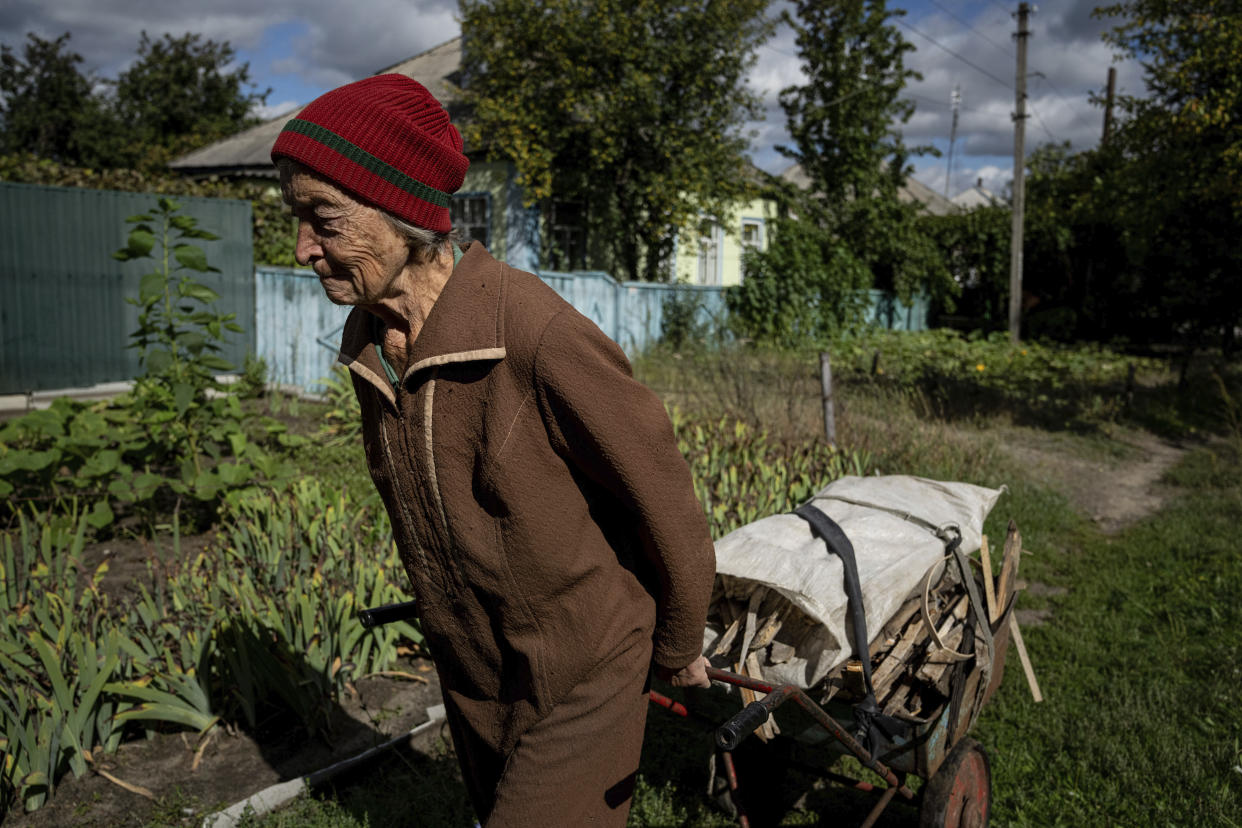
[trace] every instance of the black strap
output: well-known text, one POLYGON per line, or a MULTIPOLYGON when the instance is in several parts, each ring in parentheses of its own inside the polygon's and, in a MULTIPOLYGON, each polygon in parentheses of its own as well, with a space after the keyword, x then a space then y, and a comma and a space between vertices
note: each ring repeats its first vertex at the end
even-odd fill
POLYGON ((866 619, 856 558, 852 544, 838 524, 822 511, 809 502, 798 507, 794 513, 808 522, 814 531, 826 544, 829 550, 841 559, 844 571, 844 583, 853 630, 853 639, 851 643, 855 655, 862 665, 865 686, 868 696, 874 697, 871 673, 866 619))
POLYGON ((809 502, 798 507, 794 513, 809 523, 814 533, 824 541, 829 550, 842 560, 848 607, 853 629, 852 649, 862 666, 866 695, 854 708, 856 736, 874 757, 879 747, 885 742, 892 743, 896 738, 908 736, 909 726, 894 718, 882 714, 875 696, 872 680, 866 617, 855 553, 852 544, 838 524, 822 511, 809 502))

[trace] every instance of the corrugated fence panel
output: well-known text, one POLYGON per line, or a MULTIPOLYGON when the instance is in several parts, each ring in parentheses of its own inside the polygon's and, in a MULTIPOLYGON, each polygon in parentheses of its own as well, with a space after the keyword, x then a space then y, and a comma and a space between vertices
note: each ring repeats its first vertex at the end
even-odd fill
MULTIPOLYGON (((542 271, 539 276, 579 311, 590 318, 631 356, 659 340, 665 304, 674 298, 697 303, 699 322, 711 329, 718 329, 726 323, 727 310, 724 287, 640 282, 618 282, 606 273, 593 271, 581 272, 562 272, 542 271)), ((890 292, 871 289, 866 322, 888 329, 917 331, 927 329, 928 301, 927 296, 918 296, 908 308, 890 292)))
POLYGON ((716 286, 676 285, 640 282, 627 282, 619 285, 618 330, 615 339, 627 353, 632 356, 660 339, 665 308, 669 301, 693 302, 697 307, 697 321, 709 330, 719 329, 725 322, 724 288, 716 286))
POLYGON ((907 306, 901 303, 893 293, 879 290, 870 290, 870 306, 868 310, 866 321, 883 328, 894 330, 921 331, 928 329, 929 297, 921 294, 915 297, 911 305, 907 306))
MULTIPOLYGON (((134 378, 139 372, 137 351, 127 348, 130 333, 137 327, 137 309, 124 301, 127 296, 137 296, 141 276, 153 268, 152 260, 123 263, 111 257, 126 241, 129 229, 124 218, 154 209, 157 195, 30 185, 0 182, 0 394, 82 386, 134 378)), ((251 208, 247 201, 178 197, 183 212, 197 219, 200 227, 221 236, 219 241, 198 241, 219 273, 194 274, 197 280, 221 294, 219 308, 234 313, 245 333, 231 335, 222 356, 240 366, 248 350, 253 350, 254 291, 251 208)))
POLYGON ((255 277, 255 326, 257 355, 267 362, 269 381, 299 386, 310 391, 322 390, 320 380, 329 376, 336 362, 343 326, 351 308, 332 304, 325 296, 319 281, 312 271, 303 269, 259 267, 255 277))
MULTIPOLYGON (((329 303, 316 277, 308 270, 262 267, 255 272, 255 315, 256 353, 267 362, 270 380, 316 391, 334 367, 343 325, 350 309, 329 303)), ((539 273, 540 278, 582 313, 590 318, 632 358, 659 339, 665 305, 673 298, 698 304, 699 321, 712 327, 724 324, 726 313, 724 288, 635 282, 620 283, 601 272, 546 272, 539 273)), ((926 300, 908 309, 884 292, 872 291, 871 322, 890 328, 918 330, 926 328, 926 300)))

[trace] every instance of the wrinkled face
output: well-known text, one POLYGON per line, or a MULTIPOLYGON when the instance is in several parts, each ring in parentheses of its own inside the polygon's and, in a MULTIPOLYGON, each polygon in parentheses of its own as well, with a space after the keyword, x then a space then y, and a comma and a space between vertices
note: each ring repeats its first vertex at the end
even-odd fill
POLYGON ((299 222, 295 255, 297 262, 311 267, 319 278, 329 300, 340 305, 374 305, 393 296, 397 279, 408 262, 409 250, 407 242, 375 208, 360 202, 347 193, 311 173, 295 168, 282 171, 281 184, 282 196, 299 222))

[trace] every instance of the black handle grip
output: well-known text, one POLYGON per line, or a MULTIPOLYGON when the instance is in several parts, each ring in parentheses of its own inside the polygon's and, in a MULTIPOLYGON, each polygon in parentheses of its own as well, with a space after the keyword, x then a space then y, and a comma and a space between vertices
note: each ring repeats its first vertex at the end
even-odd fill
POLYGON ((359 610, 358 617, 363 627, 368 629, 385 624, 398 621, 408 620, 417 616, 417 601, 408 601, 359 610))
POLYGON ((760 701, 755 701, 745 707, 717 729, 715 735, 717 745, 724 750, 733 750, 748 736, 757 728, 766 722, 769 717, 769 709, 760 701))

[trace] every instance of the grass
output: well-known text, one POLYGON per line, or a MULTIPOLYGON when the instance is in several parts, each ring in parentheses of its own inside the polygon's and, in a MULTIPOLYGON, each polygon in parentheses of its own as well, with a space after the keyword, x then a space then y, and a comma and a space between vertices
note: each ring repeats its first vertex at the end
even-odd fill
MULTIPOLYGON (((837 395, 839 441, 850 448, 872 452, 883 473, 907 473, 1010 487, 988 520, 987 533, 999 539, 1010 517, 1021 527, 1028 552, 1021 565, 1024 580, 1064 589, 1023 593, 1019 607, 1051 611, 1048 622, 1023 631, 1047 701, 1033 704, 1015 657, 1008 676, 972 731, 992 757, 993 824, 1000 826, 1164 825, 1221 828, 1242 825, 1242 561, 1236 537, 1242 509, 1242 443, 1237 426, 1236 372, 1216 393, 1207 382, 1180 396, 1166 384, 1140 388, 1133 408, 1083 429, 1083 418, 1042 433, 1055 449, 1104 461, 1128 456, 1116 437, 1139 427, 1192 439, 1210 430, 1226 437, 1199 445, 1165 476, 1174 494, 1162 510, 1114 536, 1105 535, 1080 515, 1062 491, 1009 460, 1002 443, 1031 422, 1004 409, 946 410, 942 402, 913 386, 843 383, 837 395)), ((248 826, 377 826, 408 823, 415 814, 420 825, 469 826, 473 821, 450 751, 402 755, 346 778, 283 811, 247 822, 248 826)), ((680 406, 754 418, 788 441, 807 440, 820 429, 818 377, 804 365, 756 360, 736 367, 639 366, 639 373, 680 406)), ((734 824, 708 794, 710 735, 706 727, 652 707, 631 826, 718 826, 734 824)), ((872 801, 866 795, 821 784, 815 773, 801 770, 783 741, 768 749, 753 743, 737 757, 744 785, 767 794, 756 824, 858 824, 872 801)), ((351 488, 367 483, 349 453, 327 456, 319 451, 304 460, 321 474, 335 476, 346 466, 351 488)), ((913 825, 913 811, 894 804, 879 825, 913 825)))
POLYGON ((1026 576, 1069 590, 1052 601, 1053 622, 1027 631, 1026 640, 1035 656, 1048 701, 1038 706, 1029 703, 1022 682, 1013 675, 979 723, 978 732, 997 758, 993 765, 999 825, 1125 824, 1235 826, 1242 822, 1242 691, 1242 575, 1235 529, 1242 514, 1242 474, 1236 449, 1201 449, 1192 454, 1168 477, 1179 493, 1165 509, 1113 538, 1079 527, 1062 550, 1054 547, 1028 561, 1026 576))
POLYGON ((472 826, 474 819, 454 758, 444 742, 438 742, 428 754, 398 749, 385 760, 346 774, 286 807, 270 814, 244 817, 238 828, 400 828, 411 825, 442 826, 472 826))

